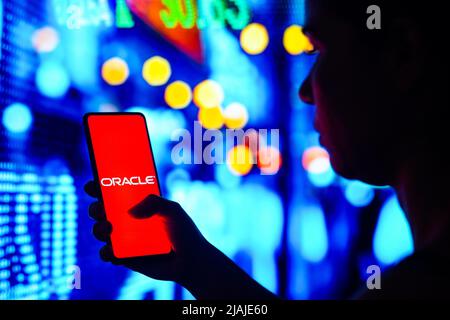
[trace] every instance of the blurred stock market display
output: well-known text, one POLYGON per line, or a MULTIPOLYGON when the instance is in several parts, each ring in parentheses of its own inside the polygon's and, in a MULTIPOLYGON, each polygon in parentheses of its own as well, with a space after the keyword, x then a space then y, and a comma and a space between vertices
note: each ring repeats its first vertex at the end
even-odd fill
MULTIPOLYGON (((82 115, 87 112, 139 111, 146 115, 160 177, 163 195, 180 203, 209 240, 269 290, 289 299, 320 299, 346 297, 365 282, 367 267, 374 264, 386 268, 414 251, 409 226, 392 190, 343 179, 333 172, 327 151, 320 146, 312 124, 314 108, 303 104, 296 93, 316 57, 308 52, 311 46, 302 32, 304 17, 304 0, 0 0, 0 278, 0 299, 193 299, 188 292, 174 283, 153 280, 119 267, 102 262, 97 254, 101 245, 91 234, 92 223, 88 217, 89 198, 83 192, 83 184, 92 178, 81 122, 82 115), (185 129, 195 135, 197 119, 204 129, 249 129, 249 138, 258 140, 257 150, 244 143, 225 150, 228 161, 220 164, 175 164, 170 156, 178 142, 172 138, 178 129, 185 129), (263 139, 260 132, 278 130, 279 138, 263 139), (244 163, 234 163, 230 155, 244 153, 244 163), (82 285, 71 286, 75 274, 82 285)), ((189 151, 194 155, 198 150, 191 144, 189 151)))

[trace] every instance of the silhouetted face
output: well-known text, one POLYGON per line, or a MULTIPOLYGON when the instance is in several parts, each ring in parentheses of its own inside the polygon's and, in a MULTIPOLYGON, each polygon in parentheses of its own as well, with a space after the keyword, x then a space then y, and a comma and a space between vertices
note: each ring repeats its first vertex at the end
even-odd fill
MULTIPOLYGON (((307 14, 305 32, 310 38, 318 53, 316 62, 307 78, 300 89, 301 100, 316 106, 315 126, 320 134, 320 142, 329 151, 332 165, 336 172, 349 179, 358 179, 372 184, 385 185, 391 182, 396 161, 399 156, 396 146, 402 139, 400 120, 402 112, 397 107, 400 98, 393 94, 396 80, 392 73, 386 66, 386 48, 371 48, 363 41, 354 26, 321 7, 320 0, 307 1, 307 14)), ((366 28, 365 24, 359 27, 366 28)))

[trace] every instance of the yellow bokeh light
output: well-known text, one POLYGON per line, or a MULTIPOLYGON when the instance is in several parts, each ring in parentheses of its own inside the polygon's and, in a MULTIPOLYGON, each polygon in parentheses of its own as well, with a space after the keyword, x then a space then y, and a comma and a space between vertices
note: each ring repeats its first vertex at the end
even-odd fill
POLYGON ((198 118, 198 120, 205 129, 220 129, 222 128, 224 124, 224 120, 223 113, 220 107, 216 107, 212 108, 203 108, 199 109, 198 118))
POLYGON ((142 70, 142 75, 144 79, 149 85, 154 86, 159 86, 163 85, 167 83, 172 73, 171 67, 169 62, 164 58, 159 56, 155 56, 145 61, 142 70))
POLYGON ((59 37, 58 33, 54 28, 50 27, 43 27, 38 29, 33 33, 32 38, 32 43, 33 47, 37 52, 42 53, 47 53, 53 51, 57 46, 59 42, 59 37))
POLYGON ((242 30, 240 36, 240 40, 241 46, 245 52, 251 55, 255 55, 260 54, 266 49, 269 43, 269 37, 268 32, 265 26, 261 24, 257 23, 251 23, 242 30))
POLYGON ((230 129, 239 129, 244 128, 248 121, 248 112, 246 108, 242 104, 238 103, 233 103, 229 105, 224 109, 224 114, 225 122, 226 126, 230 129))
POLYGON ((283 44, 287 52, 292 55, 299 55, 305 52, 313 51, 313 46, 309 40, 305 35, 301 26, 297 25, 292 25, 286 29, 284 33, 283 40, 283 44))
POLYGON ((244 145, 238 145, 229 150, 227 156, 227 164, 230 170, 233 174, 241 176, 246 175, 250 172, 252 168, 254 163, 254 159, 252 153, 250 149, 244 145))
POLYGON ((223 103, 224 97, 224 92, 221 86, 216 81, 210 80, 205 80, 197 85, 194 89, 194 103, 200 108, 214 108, 219 106, 223 103))
POLYGON ((176 109, 182 109, 187 107, 191 103, 192 97, 192 92, 190 86, 186 83, 182 81, 176 81, 167 86, 165 93, 165 101, 171 108, 176 109))
POLYGON ((109 59, 103 63, 101 71, 102 77, 104 81, 111 85, 115 86, 123 84, 127 79, 129 75, 129 69, 127 63, 123 59, 116 57, 109 59))

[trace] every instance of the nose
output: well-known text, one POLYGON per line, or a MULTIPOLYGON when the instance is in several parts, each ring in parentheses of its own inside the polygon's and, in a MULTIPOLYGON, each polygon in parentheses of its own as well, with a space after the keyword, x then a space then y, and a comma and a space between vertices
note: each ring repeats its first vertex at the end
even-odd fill
POLYGON ((312 87, 311 82, 311 73, 309 73, 307 77, 304 81, 300 87, 299 92, 299 96, 302 101, 307 104, 313 105, 314 103, 314 99, 312 87))

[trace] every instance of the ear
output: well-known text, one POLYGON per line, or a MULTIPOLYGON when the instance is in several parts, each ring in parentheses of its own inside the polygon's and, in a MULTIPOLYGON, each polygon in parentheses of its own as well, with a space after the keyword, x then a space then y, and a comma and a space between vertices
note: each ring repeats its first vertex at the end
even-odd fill
POLYGON ((396 18, 388 28, 387 33, 387 47, 385 61, 387 61, 386 66, 390 75, 392 76, 393 84, 395 90, 406 93, 417 88, 420 80, 425 74, 428 48, 426 38, 423 30, 417 23, 407 18, 396 18))

